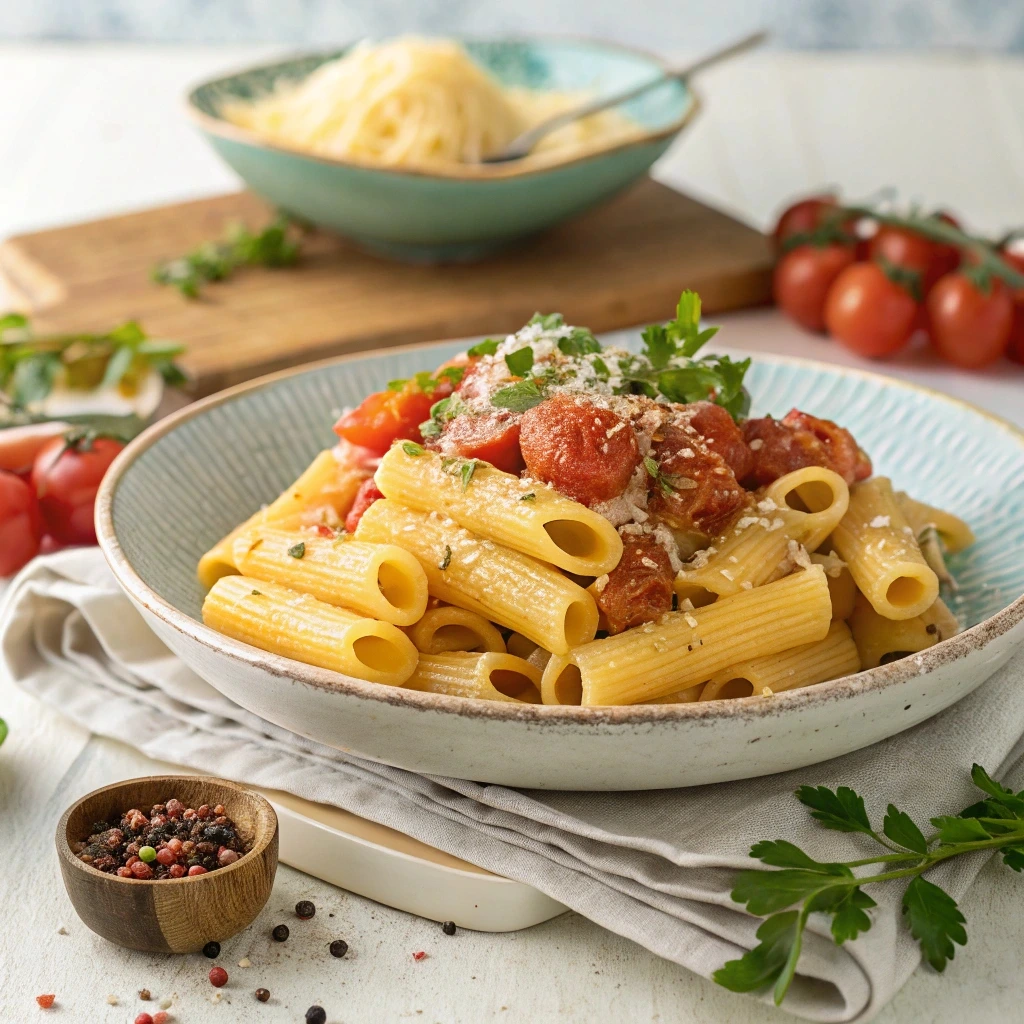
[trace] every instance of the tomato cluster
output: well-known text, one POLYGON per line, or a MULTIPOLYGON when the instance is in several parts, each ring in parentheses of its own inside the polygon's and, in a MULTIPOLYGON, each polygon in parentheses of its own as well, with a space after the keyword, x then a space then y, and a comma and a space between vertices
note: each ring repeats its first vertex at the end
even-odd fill
MULTIPOLYGON (((897 352, 919 331, 924 332, 937 353, 952 364, 971 369, 988 365, 1004 355, 1024 363, 1024 288, 1013 290, 988 267, 981 265, 974 250, 939 241, 914 228, 915 220, 906 218, 906 224, 874 223, 845 209, 834 195, 814 195, 792 205, 779 217, 773 236, 779 255, 774 274, 773 293, 777 305, 801 326, 812 331, 825 331, 856 353, 877 359, 897 352)), ((998 256, 1011 269, 1024 273, 1024 253, 1007 244, 998 247, 998 256)), ((959 223, 946 212, 936 212, 931 219, 959 229, 959 223)))
POLYGON ((41 436, 34 446, 10 445, 0 449, 0 577, 13 574, 46 546, 53 548, 64 545, 94 544, 96 539, 93 517, 93 506, 100 483, 107 469, 124 446, 120 440, 74 430, 57 437, 41 436))

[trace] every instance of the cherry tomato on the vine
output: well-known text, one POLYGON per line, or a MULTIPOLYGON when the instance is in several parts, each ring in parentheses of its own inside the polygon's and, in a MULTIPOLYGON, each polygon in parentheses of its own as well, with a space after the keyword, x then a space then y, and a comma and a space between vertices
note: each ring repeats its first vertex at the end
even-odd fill
MULTIPOLYGON (((1007 356, 1012 360, 1019 363, 1024 363, 1024 287, 1014 290, 1014 307, 1013 318, 1010 335, 1006 351, 1007 356)), ((1007 247, 1002 254, 1003 258, 1012 269, 1024 275, 1024 247, 1017 248, 1007 247)))
POLYGON ((0 470, 0 577, 11 575, 22 567, 38 553, 43 532, 43 523, 37 499, 30 485, 13 473, 0 470))
POLYGON ((798 234, 810 233, 820 226, 837 205, 838 201, 836 196, 831 194, 820 194, 803 199, 789 206, 780 216, 773 231, 773 237, 776 247, 780 248, 786 239, 798 234))
MULTIPOLYGON (((961 251, 955 246, 935 242, 933 244, 934 250, 933 261, 929 270, 929 281, 925 284, 928 290, 941 277, 959 267, 962 259, 961 251)), ((960 230, 961 224, 957 219, 945 211, 937 211, 933 216, 938 220, 960 230)))
POLYGON ((903 347, 913 333, 919 304, 905 286, 893 280, 879 264, 869 262, 852 264, 838 276, 828 293, 825 308, 825 322, 829 332, 844 345, 860 355, 875 357, 888 355, 903 347))
POLYGON ((97 542, 92 509, 99 486, 109 466, 124 447, 122 442, 112 438, 76 434, 53 439, 37 454, 32 468, 31 481, 39 500, 39 505, 48 533, 61 544, 89 544, 97 542))
POLYGON ((831 286, 839 274, 854 262, 855 250, 852 245, 830 244, 819 246, 807 244, 798 246, 780 258, 773 275, 773 294, 776 304, 795 321, 808 330, 821 331, 825 328, 824 310, 826 297, 831 286))
POLYGON ((982 367, 997 360, 1006 350, 1013 324, 1014 312, 1013 294, 1004 282, 992 277, 983 287, 974 275, 958 271, 946 275, 937 282, 926 300, 928 331, 933 346, 942 357, 956 365, 971 369, 982 367))

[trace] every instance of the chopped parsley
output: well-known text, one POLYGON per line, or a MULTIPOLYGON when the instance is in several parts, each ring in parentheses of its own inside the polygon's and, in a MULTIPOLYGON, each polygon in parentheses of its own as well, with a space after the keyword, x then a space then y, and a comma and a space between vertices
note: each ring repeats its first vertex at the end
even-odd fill
POLYGON ((602 347, 590 330, 586 328, 574 327, 569 335, 558 340, 558 347, 563 354, 573 357, 580 357, 601 352, 602 347))
POLYGON ((304 557, 306 547, 304 542, 299 542, 287 550, 288 555, 299 560, 304 557))
POLYGON ((507 409, 513 412, 521 413, 541 403, 545 397, 543 382, 538 378, 531 378, 511 384, 496 391, 491 397, 491 404, 499 408, 507 409))
POLYGON ((530 319, 527 326, 540 325, 545 331, 558 329, 565 326, 564 318, 561 313, 542 314, 537 312, 530 319))
POLYGON ((518 499, 519 501, 532 502, 536 500, 536 495, 533 491, 523 495, 518 499))
POLYGON ((673 477, 663 472, 659 464, 654 458, 648 456, 643 458, 643 463, 648 473, 655 481, 663 494, 668 495, 684 489, 691 489, 681 485, 686 482, 684 478, 673 477))
POLYGON ((439 562, 438 567, 442 572, 448 569, 451 563, 452 555, 451 546, 445 545, 444 555, 440 563, 439 562))
POLYGON ((478 460, 472 459, 462 465, 460 471, 460 477, 462 485, 462 491, 465 492, 468 488, 478 465, 478 460))
POLYGON ((425 454, 425 449, 420 445, 411 441, 404 441, 401 446, 404 453, 411 457, 418 457, 425 454))
POLYGON ((411 382, 420 391, 426 394, 430 394, 437 390, 443 381, 448 380, 454 387, 460 383, 465 372, 465 366, 450 366, 442 369, 435 376, 426 371, 417 372, 412 378, 404 378, 394 379, 388 382, 387 389, 394 392, 403 391, 411 382))
POLYGON ((258 590, 254 589, 250 592, 252 596, 262 596, 262 593, 258 590))
POLYGON ((447 422, 469 411, 464 401, 457 395, 453 394, 434 403, 430 411, 430 418, 419 425, 420 434, 425 438, 437 437, 441 434, 447 422))
POLYGON ((478 358, 484 356, 496 354, 497 349, 500 343, 497 339, 486 339, 470 347, 467 351, 467 355, 472 358, 478 358))

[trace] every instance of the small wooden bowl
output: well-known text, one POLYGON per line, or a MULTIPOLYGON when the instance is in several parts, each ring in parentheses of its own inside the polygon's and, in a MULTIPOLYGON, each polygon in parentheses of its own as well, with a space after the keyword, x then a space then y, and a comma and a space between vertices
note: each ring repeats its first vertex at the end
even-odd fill
POLYGON ((55 837, 64 884, 76 912, 90 929, 116 944, 141 951, 182 953, 198 951, 209 941, 220 941, 236 934, 253 921, 270 896, 278 860, 278 819, 271 805, 260 795, 228 781, 211 777, 170 775, 131 779, 95 790, 71 806, 60 819, 55 837), (93 822, 108 821, 132 807, 146 810, 173 797, 188 806, 223 804, 250 851, 229 866, 197 876, 159 880, 126 879, 87 866, 73 853, 70 845, 89 836, 93 822))

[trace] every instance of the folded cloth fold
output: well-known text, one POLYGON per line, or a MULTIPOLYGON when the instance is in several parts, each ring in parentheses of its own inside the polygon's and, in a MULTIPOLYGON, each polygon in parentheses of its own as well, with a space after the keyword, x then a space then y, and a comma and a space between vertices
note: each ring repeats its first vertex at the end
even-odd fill
MULTIPOLYGON (((596 922, 705 977, 755 944, 758 923, 728 898, 736 869, 755 866, 746 855, 755 840, 786 837, 820 860, 850 860, 871 853, 862 837, 822 830, 792 796, 798 784, 847 785, 864 794, 871 816, 880 819, 889 800, 923 823, 932 815, 957 812, 974 799, 968 773, 974 760, 1018 787, 1023 784, 1024 660, 1016 658, 980 689, 932 720, 862 751, 794 772, 719 785, 667 791, 612 793, 522 791, 449 778, 422 776, 352 756, 292 734, 239 707, 183 665, 145 625, 95 549, 75 549, 36 559, 10 584, 0 607, 0 658, 11 681, 95 733, 127 742, 145 754, 246 783, 289 791, 307 799, 339 806, 508 877, 526 882, 596 922)), ((900 921, 900 885, 873 886, 872 929, 841 948, 832 943, 826 922, 812 919, 786 1009, 813 1021, 867 1021, 895 994, 921 960, 916 944, 900 921)), ((960 900, 984 862, 972 857, 955 859, 929 875, 960 900)))

